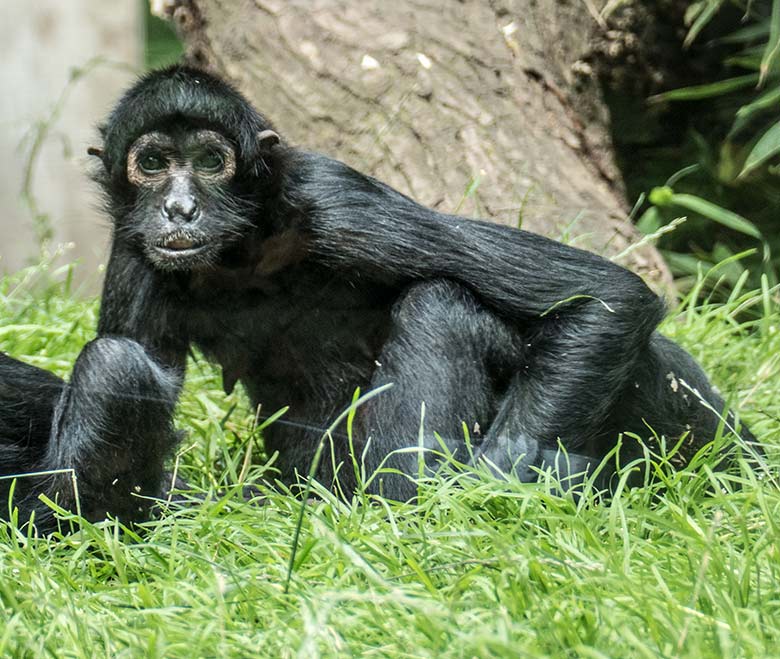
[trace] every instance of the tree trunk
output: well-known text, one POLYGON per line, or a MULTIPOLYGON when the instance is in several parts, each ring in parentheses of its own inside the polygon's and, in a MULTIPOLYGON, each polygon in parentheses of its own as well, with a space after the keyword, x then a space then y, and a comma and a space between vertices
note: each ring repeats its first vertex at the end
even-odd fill
MULTIPOLYGON (((639 238, 627 218, 629 208, 614 161, 606 111, 595 76, 585 61, 598 20, 590 0, 379 0, 155 0, 152 10, 173 20, 185 42, 189 61, 229 75, 290 142, 332 155, 439 210, 486 218, 508 225, 516 225, 614 257, 639 238)), ((657 283, 667 283, 668 272, 655 249, 643 245, 621 261, 657 283)))

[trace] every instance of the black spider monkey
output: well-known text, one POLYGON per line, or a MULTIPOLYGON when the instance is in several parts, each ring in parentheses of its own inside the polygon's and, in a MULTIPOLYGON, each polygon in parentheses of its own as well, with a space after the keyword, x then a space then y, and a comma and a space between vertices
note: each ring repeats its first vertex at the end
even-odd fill
MULTIPOLYGON (((534 234, 433 211, 338 161, 286 145, 266 120, 229 83, 200 70, 179 66, 148 74, 124 94, 102 128, 103 147, 89 150, 101 160, 99 179, 113 223, 113 238, 96 340, 82 351, 68 385, 46 372, 0 357, 0 474, 72 469, 16 481, 13 503, 23 521, 35 510, 39 524, 53 523, 48 508, 38 501, 39 492, 74 509, 71 473, 77 474, 82 515, 95 520, 109 513, 131 522, 149 515, 148 496, 158 496, 165 488, 164 462, 177 440, 170 420, 191 344, 222 367, 226 392, 241 380, 254 403, 270 411, 289 405, 291 417, 322 428, 350 402, 357 386, 366 391, 390 382, 395 386, 359 408, 354 422, 354 463, 346 440, 336 436, 333 460, 326 459, 317 477, 329 484, 336 476, 346 492, 358 482, 353 464, 364 465, 367 474, 384 467, 368 488, 402 500, 414 496, 419 453, 400 449, 419 446, 422 402, 425 463, 434 470, 445 448, 461 460, 481 460, 524 481, 536 480, 538 467, 556 463, 564 477, 586 469, 613 448, 621 431, 684 440, 682 455, 687 458, 718 434, 724 404, 694 360, 678 346, 654 331, 664 313, 663 305, 638 276, 598 256, 534 234), (564 465, 558 458, 559 444, 570 452, 564 465)), ((266 447, 287 482, 306 472, 321 436, 303 424, 277 424, 267 430, 266 447)), ((625 445, 621 454, 624 462, 641 453, 638 446, 625 445)), ((8 499, 10 479, 0 480, 0 497, 8 499)), ((742 438, 754 441, 743 426, 742 438)))

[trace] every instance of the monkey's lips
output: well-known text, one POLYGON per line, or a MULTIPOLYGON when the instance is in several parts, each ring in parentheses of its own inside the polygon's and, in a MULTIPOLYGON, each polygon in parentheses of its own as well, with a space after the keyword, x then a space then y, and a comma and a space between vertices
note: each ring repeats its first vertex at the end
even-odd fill
POLYGON ((188 269, 207 259, 211 249, 210 243, 204 237, 189 233, 177 232, 162 238, 150 246, 149 255, 156 264, 164 269, 188 269))
POLYGON ((175 251, 181 251, 194 249, 199 247, 194 240, 186 238, 177 238, 168 241, 161 245, 164 249, 175 251))
POLYGON ((182 255, 194 253, 204 249, 207 247, 206 243, 202 238, 185 234, 177 233, 166 237, 156 243, 155 247, 159 252, 175 255, 182 255))

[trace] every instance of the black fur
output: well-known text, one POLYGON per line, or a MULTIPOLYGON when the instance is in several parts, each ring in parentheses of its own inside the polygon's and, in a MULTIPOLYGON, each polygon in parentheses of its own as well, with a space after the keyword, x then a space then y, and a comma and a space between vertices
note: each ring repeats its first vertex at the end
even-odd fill
POLYGON ((104 142, 102 158, 108 175, 113 181, 121 182, 125 173, 125 160, 130 144, 144 133, 160 128, 164 128, 181 119, 217 128, 226 136, 234 140, 243 166, 241 171, 252 170, 257 164, 262 150, 256 138, 259 132, 270 127, 270 122, 252 108, 238 92, 222 81, 199 71, 183 67, 175 67, 151 73, 125 93, 101 130, 104 142))
POLYGON ((172 415, 180 387, 180 377, 155 363, 138 343, 125 338, 100 338, 87 345, 77 360, 68 384, 45 371, 27 365, 0 354, 0 499, 4 508, 0 518, 7 518, 15 506, 18 510, 18 519, 23 522, 34 516, 37 527, 44 532, 54 530, 57 523, 50 507, 39 500, 39 495, 44 494, 66 509, 77 510, 87 519, 100 520, 110 513, 128 522, 146 519, 154 498, 163 495, 166 486, 162 467, 177 441, 172 425, 172 415), (13 501, 8 501, 11 488, 14 493, 13 501))
MULTIPOLYGON (((471 434, 473 457, 527 481, 536 479, 536 467, 559 463, 558 441, 570 452, 566 477, 599 462, 625 430, 650 439, 654 432, 674 440, 688 432, 682 455, 687 458, 717 434, 721 420, 696 397, 722 412, 724 405, 690 355, 654 331, 665 309, 638 276, 598 256, 530 233, 435 212, 337 161, 257 138, 270 124, 225 82, 199 71, 177 67, 149 75, 126 93, 104 126, 101 181, 115 228, 98 329, 100 337, 121 337, 111 360, 93 360, 90 347, 77 364, 67 403, 56 404, 50 377, 11 361, 0 362, 0 383, 27 378, 13 396, 0 399, 0 459, 4 472, 72 465, 92 486, 81 502, 97 517, 104 511, 134 518, 136 501, 112 495, 107 483, 115 472, 151 493, 161 488, 162 462, 171 445, 170 412, 176 388, 161 373, 183 375, 187 352, 193 343, 222 367, 227 391, 239 380, 267 413, 289 404, 288 423, 269 427, 265 440, 287 482, 307 471, 322 431, 349 403, 357 386, 365 391, 389 382, 395 386, 358 409, 354 429, 355 458, 369 476, 380 465, 391 469, 373 480, 370 488, 400 499, 414 496, 419 457, 412 451, 392 451, 419 445, 421 403, 426 405, 423 438, 428 468, 436 469, 439 438, 458 459, 469 460, 463 427, 471 434), (130 144, 151 129, 174 133, 205 127, 219 132, 234 144, 239 167, 231 182, 198 193, 211 210, 187 228, 216 242, 218 259, 195 267, 165 269, 144 255, 145 220, 160 210, 127 181, 125 162, 130 144), (127 371, 145 373, 136 379, 137 402, 125 398, 127 371), (111 425, 118 416, 137 419, 138 431, 111 425), (86 401, 92 380, 100 382, 106 396, 86 401), (52 413, 60 422, 58 431, 47 433, 52 413), (163 396, 165 404, 146 402, 149 393, 163 396)), ((335 440, 335 460, 326 459, 318 477, 330 483, 336 468, 342 488, 354 487, 357 479, 342 427, 335 440)), ((64 486, 51 487, 32 480, 25 489, 68 496, 64 486)), ((638 446, 624 448, 623 462, 640 453, 638 446)), ((743 438, 754 441, 743 426, 743 438)))

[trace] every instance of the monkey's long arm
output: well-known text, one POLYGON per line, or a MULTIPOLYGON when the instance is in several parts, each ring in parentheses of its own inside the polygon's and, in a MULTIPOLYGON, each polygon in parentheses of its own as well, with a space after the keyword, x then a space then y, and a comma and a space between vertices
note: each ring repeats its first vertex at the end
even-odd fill
POLYGON ((646 318, 650 328, 642 328, 647 337, 665 312, 662 302, 636 274, 593 253, 563 244, 543 236, 490 223, 439 213, 421 205, 381 182, 364 175, 337 161, 315 154, 302 154, 305 163, 300 167, 299 192, 310 204, 313 250, 323 260, 336 266, 374 273, 387 280, 449 278, 466 285, 503 316, 526 322, 557 312, 563 314, 596 302, 615 319, 629 318, 633 326, 646 318))
POLYGON ((114 240, 104 282, 98 326, 98 336, 118 336, 130 338, 141 344, 163 365, 174 368, 183 374, 185 367, 189 342, 185 329, 178 327, 179 322, 171 312, 170 306, 163 297, 162 288, 153 271, 143 265, 133 253, 120 241, 114 240))

